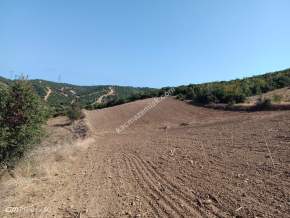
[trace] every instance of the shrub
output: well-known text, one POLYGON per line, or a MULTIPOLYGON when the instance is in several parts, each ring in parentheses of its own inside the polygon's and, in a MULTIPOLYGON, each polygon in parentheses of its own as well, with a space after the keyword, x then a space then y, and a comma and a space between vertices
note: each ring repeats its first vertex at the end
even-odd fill
POLYGON ((33 144, 40 139, 42 131, 42 125, 48 117, 47 110, 39 97, 34 92, 32 87, 28 81, 24 79, 20 79, 13 82, 11 86, 6 89, 3 93, 1 89, 0 102, 1 111, 0 116, 0 161, 13 162, 21 157, 26 150, 33 144))
POLYGON ((282 100, 282 96, 280 95, 276 95, 278 94, 274 95, 272 100, 274 101, 272 102, 280 103, 282 100))
POLYGON ((257 110, 266 110, 270 108, 272 104, 270 99, 267 99, 259 98, 256 103, 255 108, 257 110))
POLYGON ((80 119, 83 118, 84 115, 83 115, 80 104, 79 103, 76 99, 70 106, 68 109, 67 114, 68 118, 72 121, 75 121, 80 119))
POLYGON ((5 117, 7 109, 6 104, 7 106, 8 90, 3 87, 1 87, 0 90, 0 160, 1 162, 2 151, 7 145, 7 143, 5 142, 7 134, 7 128, 4 122, 5 117))
POLYGON ((185 100, 185 96, 183 94, 179 94, 175 97, 180 100, 185 100))

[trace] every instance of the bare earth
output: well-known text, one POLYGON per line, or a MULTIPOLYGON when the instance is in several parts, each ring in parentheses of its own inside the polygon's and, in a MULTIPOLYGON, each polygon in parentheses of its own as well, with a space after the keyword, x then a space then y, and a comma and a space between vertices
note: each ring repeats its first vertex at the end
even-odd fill
POLYGON ((48 86, 47 88, 47 92, 44 98, 45 101, 47 101, 52 92, 52 91, 48 86))
MULTIPOLYGON (((43 159, 38 166, 46 165, 49 169, 55 168, 53 173, 42 175, 35 173, 29 187, 21 185, 10 185, 9 177, 1 182, 1 217, 290 217, 290 111, 285 111, 244 113, 220 111, 191 106, 183 102, 168 98, 147 113, 132 125, 119 134, 115 130, 149 104, 152 99, 143 100, 101 110, 86 112, 86 121, 90 129, 90 136, 85 141, 78 139, 78 146, 65 146, 65 154, 61 148, 45 155, 37 155, 43 159), (11 213, 7 207, 25 208, 11 213)), ((53 130, 62 136, 71 134, 63 126, 50 123, 53 130)), ((61 122, 58 120, 50 122, 61 122)))
POLYGON ((109 89, 108 93, 105 94, 101 96, 97 99, 96 103, 100 103, 99 104, 103 103, 103 99, 107 97, 108 96, 114 95, 114 89, 111 87, 109 87, 109 89))

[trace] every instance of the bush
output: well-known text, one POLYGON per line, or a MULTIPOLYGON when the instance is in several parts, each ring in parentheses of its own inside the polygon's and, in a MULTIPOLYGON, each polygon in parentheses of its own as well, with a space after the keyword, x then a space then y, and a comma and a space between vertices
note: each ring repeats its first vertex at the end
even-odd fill
POLYGON ((47 110, 39 97, 34 92, 32 87, 29 82, 24 79, 19 79, 21 80, 14 81, 13 84, 4 91, 1 90, 0 101, 0 161, 13 162, 21 157, 28 148, 37 141, 39 140, 42 132, 42 125, 48 117, 47 110))
POLYGON ((67 114, 68 118, 72 121, 75 121, 83 118, 84 115, 83 115, 80 104, 79 103, 77 100, 75 100, 68 109, 67 114))
POLYGON ((259 98, 256 103, 255 108, 257 110, 266 110, 270 108, 271 108, 272 104, 270 99, 267 99, 259 98))
POLYGON ((183 94, 179 94, 175 97, 180 100, 185 100, 186 99, 184 95, 183 94))
POLYGON ((282 96, 280 95, 274 95, 272 100, 274 101, 272 102, 280 103, 282 100, 282 96))
POLYGON ((7 128, 4 122, 7 110, 7 107, 6 107, 8 99, 8 91, 6 88, 2 87, 1 89, 0 87, 0 160, 1 162, 2 151, 7 145, 7 143, 5 141, 8 133, 7 132, 7 128))

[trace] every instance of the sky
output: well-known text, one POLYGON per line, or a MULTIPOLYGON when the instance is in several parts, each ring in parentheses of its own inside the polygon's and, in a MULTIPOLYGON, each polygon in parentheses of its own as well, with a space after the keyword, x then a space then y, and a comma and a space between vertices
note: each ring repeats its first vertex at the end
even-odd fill
POLYGON ((155 87, 174 86, 185 84, 234 79, 284 69, 290 67, 290 0, 129 0, 0 0, 0 76, 11 78, 21 74, 26 74, 32 79, 36 78, 82 85, 97 85, 106 84, 155 87))

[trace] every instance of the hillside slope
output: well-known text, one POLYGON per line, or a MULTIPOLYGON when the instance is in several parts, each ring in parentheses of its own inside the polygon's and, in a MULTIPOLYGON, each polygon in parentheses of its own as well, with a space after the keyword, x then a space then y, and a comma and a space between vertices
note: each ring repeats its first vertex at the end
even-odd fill
POLYGON ((105 95, 109 91, 111 86, 115 91, 115 96, 121 99, 125 99, 135 94, 143 92, 149 90, 155 90, 148 88, 140 88, 120 86, 103 85, 93 86, 78 86, 69 84, 52 82, 41 80, 31 80, 33 86, 39 95, 44 98, 47 94, 47 90, 50 89, 51 93, 47 100, 50 105, 56 106, 61 104, 63 105, 67 105, 71 103, 73 99, 78 98, 82 106, 93 104, 100 96, 105 95))
POLYGON ((278 103, 290 103, 290 87, 285 87, 285 88, 273 90, 274 91, 267 92, 263 94, 249 97, 246 101, 247 103, 251 103, 253 104, 260 98, 265 99, 269 99, 273 102, 278 103))
MULTIPOLYGON (((6 191, 0 205, 11 206, 26 206, 31 209, 26 211, 26 217, 186 217, 287 217, 289 205, 289 144, 290 114, 286 111, 248 113, 218 111, 189 105, 183 102, 168 98, 150 110, 118 134, 115 129, 125 123, 151 103, 153 99, 142 100, 100 110, 86 112, 86 117, 93 141, 90 146, 78 151, 76 156, 72 156, 68 165, 65 158, 57 158, 59 165, 69 166, 56 174, 50 169, 51 177, 47 177, 40 172, 35 173, 28 189, 23 190, 19 187, 7 186, 8 182, 1 184, 1 189, 6 191), (9 198, 13 193, 21 193, 21 197, 17 195, 9 198)), ((23 217, 23 213, 15 212, 12 217, 23 217)), ((0 214, 6 215, 5 208, 1 208, 0 214)))
MULTIPOLYGON (((160 89, 144 88, 125 86, 100 85, 96 86, 80 86, 63 83, 59 83, 42 80, 31 80, 31 82, 38 95, 47 101, 49 105, 61 111, 72 103, 76 98, 80 102, 81 106, 89 109, 93 109, 116 105, 140 99, 154 97, 160 95, 169 88, 167 87, 160 89), (112 88, 114 95, 107 95, 111 90, 112 88), (101 103, 97 101, 102 95, 103 97, 101 103)), ((181 99, 189 100, 197 104, 220 103, 241 103, 245 101, 247 97, 258 95, 278 89, 284 88, 290 85, 290 69, 274 72, 242 79, 231 80, 229 81, 213 82, 201 84, 191 84, 187 86, 183 86, 175 87, 174 95, 181 99)), ((10 81, 0 76, 0 82, 4 83, 9 85, 10 81)))
MULTIPOLYGON (((41 80, 30 80, 35 90, 40 97, 47 101, 49 105, 54 107, 65 106, 69 105, 74 99, 78 98, 81 105, 84 107, 95 103, 99 97, 105 95, 109 92, 111 87, 114 91, 115 98, 121 99, 125 100, 137 94, 142 94, 146 92, 152 92, 157 91, 157 89, 142 87, 118 86, 107 85, 85 86, 80 86, 64 83, 58 83, 49 81, 41 80), (49 97, 47 95, 49 90, 49 97)), ((0 76, 0 83, 9 85, 12 81, 7 79, 0 76)), ((108 99, 104 98, 101 103, 103 103, 113 99, 108 99)))
POLYGON ((258 95, 277 89, 280 89, 285 87, 290 86, 290 69, 285 69, 287 70, 278 71, 261 75, 254 76, 246 78, 227 81, 214 82, 199 84, 191 84, 187 86, 181 86, 176 88, 174 94, 178 96, 179 99, 183 99, 192 101, 192 103, 197 104, 222 103, 228 104, 241 103, 245 101, 247 97, 258 95))

